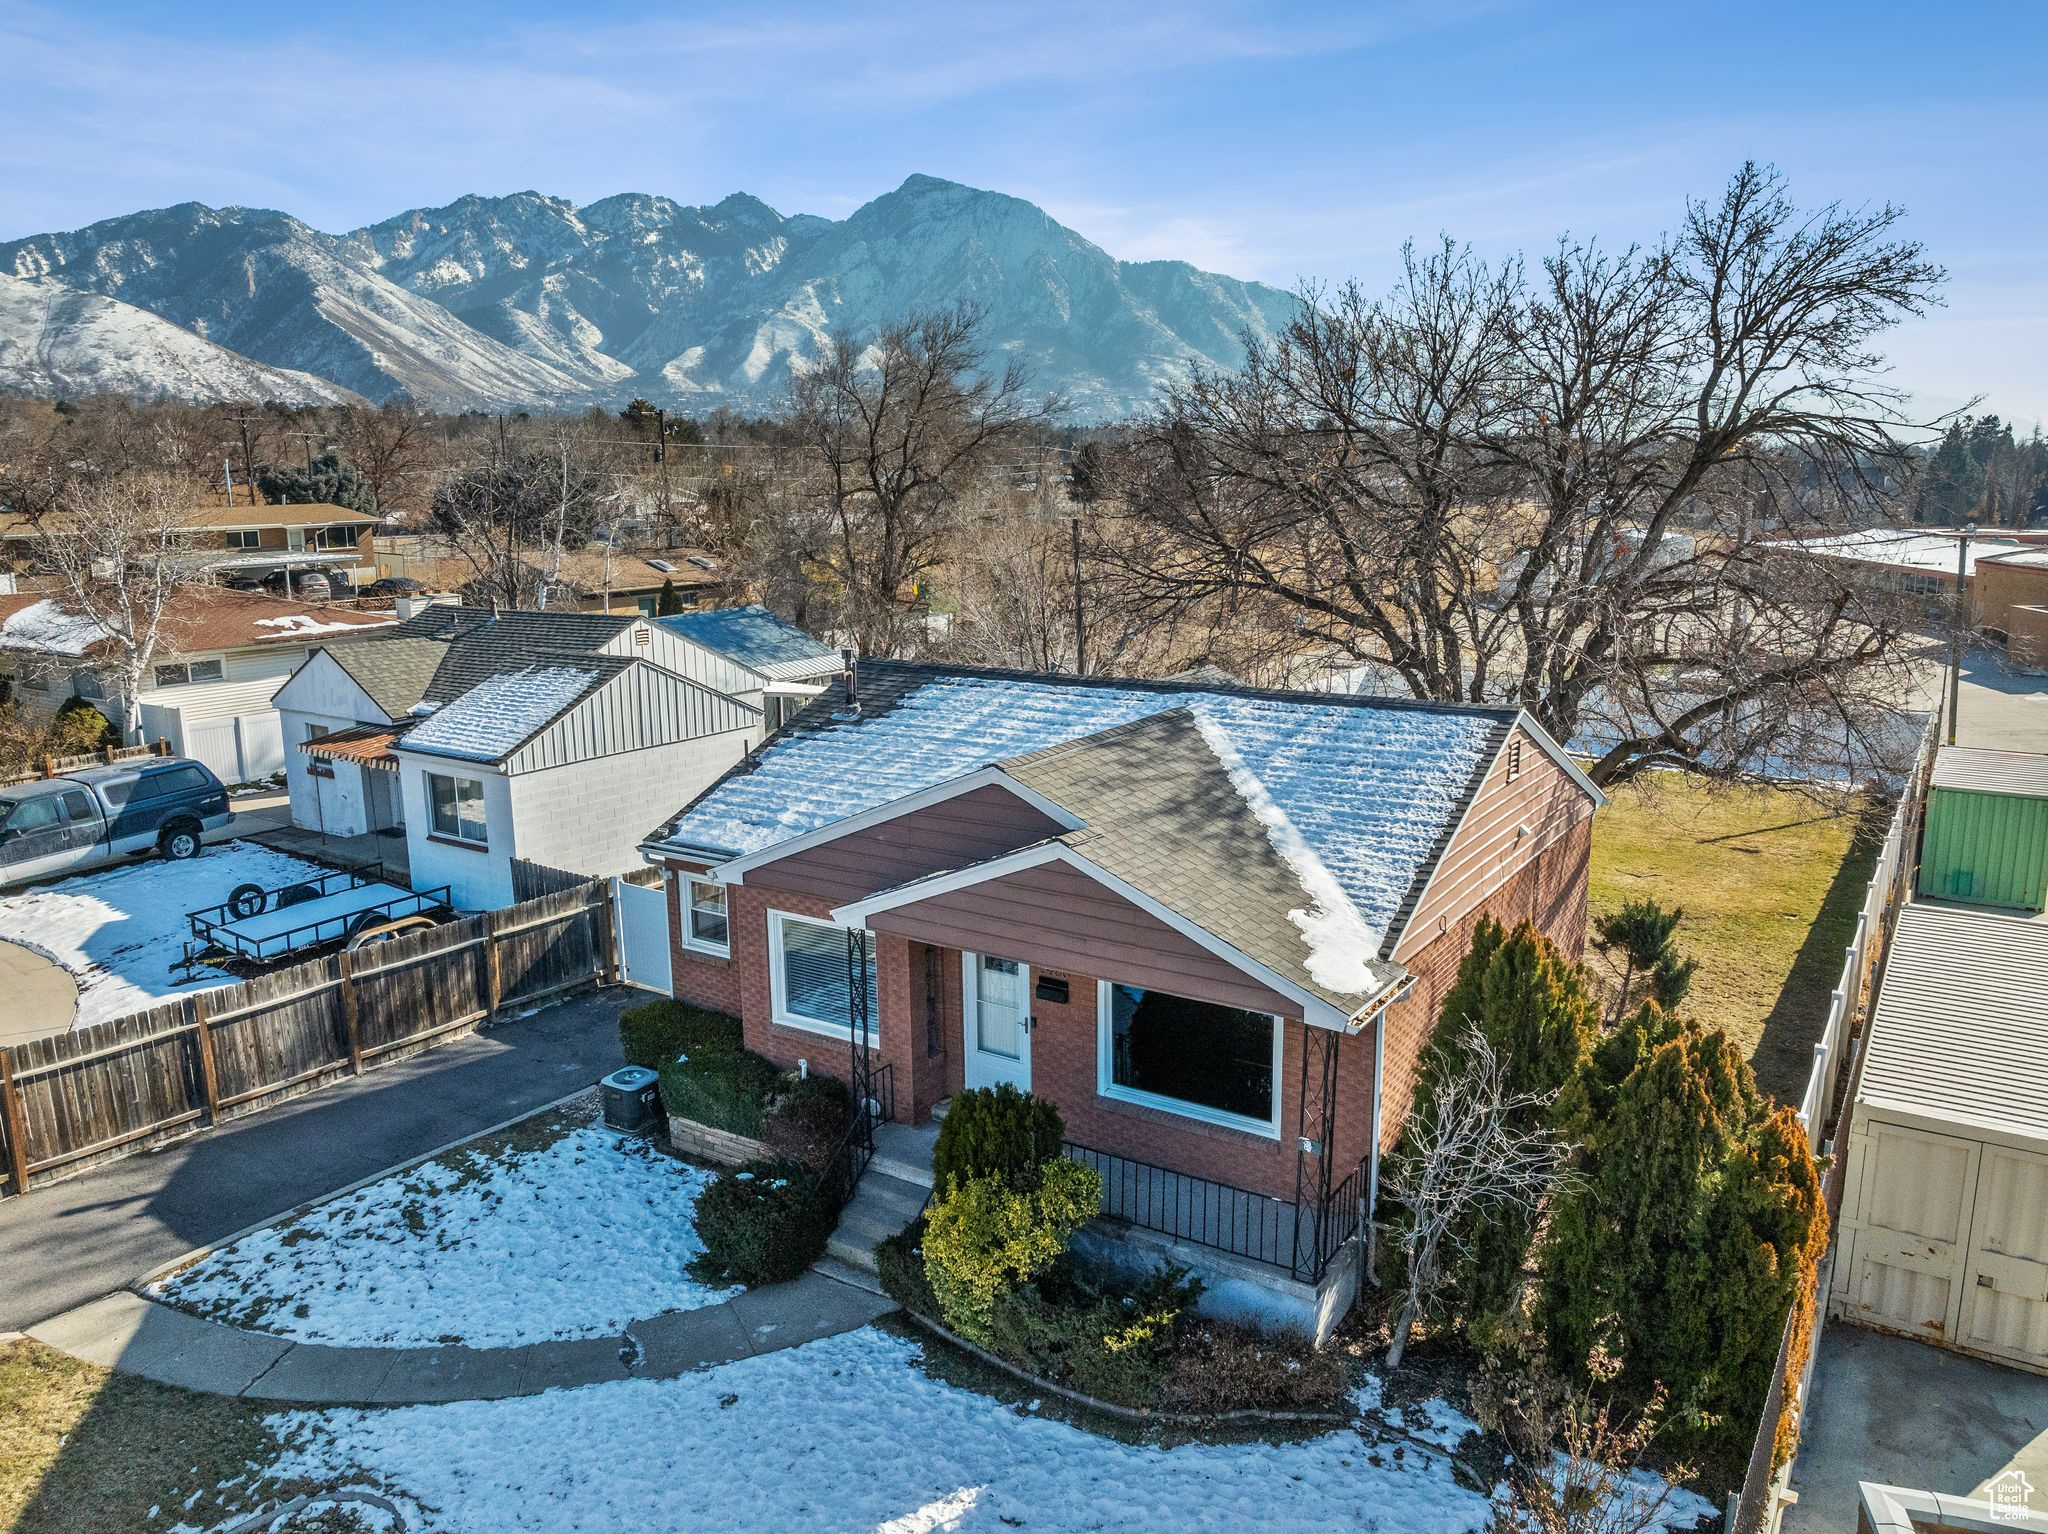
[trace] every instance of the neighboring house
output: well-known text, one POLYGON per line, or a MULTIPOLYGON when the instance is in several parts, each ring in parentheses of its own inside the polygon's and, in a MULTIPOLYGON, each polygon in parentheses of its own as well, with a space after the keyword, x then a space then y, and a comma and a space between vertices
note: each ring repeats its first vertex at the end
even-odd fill
POLYGON ((414 887, 450 886, 464 909, 491 908, 511 903, 513 858, 598 876, 635 867, 649 792, 689 793, 717 778, 762 738, 760 711, 687 674, 702 659, 684 640, 637 616, 477 609, 429 606, 374 641, 319 649, 276 693, 288 748, 288 782, 295 825, 346 838, 403 826, 414 887))
POLYGON ((1989 554, 1975 562, 1974 575, 1974 623, 1989 637, 2006 645, 2012 663, 2023 670, 2038 671, 2048 666, 2048 548, 2030 547, 1989 554))
MULTIPOLYGON (((343 570, 359 586, 378 579, 372 536, 382 520, 378 515, 332 504, 255 505, 239 504, 192 507, 184 516, 193 561, 223 580, 245 577, 258 580, 276 573, 317 567, 343 570)), ((29 571, 36 565, 34 545, 40 534, 22 518, 0 521, 0 540, 15 568, 29 571)))
MULTIPOLYGON (((1984 533, 1964 540, 1954 531, 1872 528, 1784 541, 1804 552, 1822 555, 1860 568, 1889 589, 1952 603, 1960 563, 1965 590, 1974 590, 1982 563, 2039 542, 2038 536, 1984 533)), ((1980 621, 1981 600, 1972 595, 1972 622, 1980 621)))
POLYGON ((702 659, 684 673, 738 697, 764 712, 768 729, 778 728, 842 670, 841 655, 796 626, 756 604, 742 607, 709 609, 657 619, 661 626, 685 640, 702 659))
POLYGON ((1361 1262, 1354 1236, 1409 1103, 1418 1057, 1480 915, 1532 920, 1574 956, 1583 946, 1592 811, 1603 797, 1527 715, 1510 710, 871 662, 812 706, 648 840, 642 851, 669 875, 675 994, 742 1016, 748 1046, 781 1063, 857 1078, 855 1037, 871 1028, 869 1064, 887 1064, 897 1115, 916 1124, 961 1088, 1015 1082, 1059 1106, 1075 1152, 1104 1171, 1107 1210, 1209 1279, 1214 1304, 1326 1332, 1354 1295, 1361 1262))
MULTIPOLYGON (((554 566, 562 590, 550 603, 550 608, 655 616, 661 591, 670 584, 687 609, 722 600, 731 586, 721 561, 704 549, 692 547, 647 552, 597 546, 564 550, 556 567, 552 558, 536 553, 528 557, 537 572, 554 566)), ((415 580, 434 591, 462 592, 471 586, 477 575, 475 567, 439 540, 416 534, 377 539, 376 558, 381 575, 415 580)))
MULTIPOLYGON (((138 695, 144 738, 168 740, 174 753, 202 761, 227 783, 244 782, 271 775, 285 766, 280 721, 270 702, 279 682, 303 663, 311 643, 386 629, 395 621, 390 614, 317 606, 261 594, 194 585, 174 592, 166 609, 156 652, 142 679, 138 695)), ((126 702, 109 660, 114 646, 91 621, 67 609, 60 596, 0 595, 0 688, 31 717, 46 718, 72 696, 87 699, 119 725, 126 702)))

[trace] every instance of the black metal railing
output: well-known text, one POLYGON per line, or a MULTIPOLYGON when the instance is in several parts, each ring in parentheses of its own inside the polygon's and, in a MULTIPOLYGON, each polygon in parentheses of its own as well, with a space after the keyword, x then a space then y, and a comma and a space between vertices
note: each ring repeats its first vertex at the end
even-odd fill
POLYGON ((1362 1164, 1317 1206, 1303 1208, 1286 1200, 1066 1142, 1064 1154, 1096 1170, 1103 1180, 1102 1212, 1110 1218, 1280 1269, 1305 1282, 1318 1283, 1345 1244, 1359 1233, 1366 1169, 1362 1164))
POLYGON ((893 1064, 883 1063, 868 1073, 869 1095, 857 1097, 845 1128, 819 1175, 819 1189, 835 1214, 849 1202, 875 1151, 874 1131, 879 1123, 894 1121, 895 1111, 893 1064))

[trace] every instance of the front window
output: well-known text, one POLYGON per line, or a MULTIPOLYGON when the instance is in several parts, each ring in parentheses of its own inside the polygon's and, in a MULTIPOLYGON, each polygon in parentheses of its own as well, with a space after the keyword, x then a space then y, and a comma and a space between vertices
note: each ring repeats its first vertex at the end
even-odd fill
POLYGON ((155 685, 160 688, 188 684, 191 680, 189 669, 184 663, 157 664, 154 668, 155 685))
POLYGON ((314 530, 311 546, 318 549, 332 550, 353 549, 357 547, 358 541, 357 529, 351 526, 329 526, 314 530))
MULTIPOLYGON (((848 930, 832 924, 778 912, 769 912, 771 976, 775 1022, 850 1037, 853 1023, 848 967, 848 930)), ((872 962, 866 965, 865 1002, 870 1028, 878 1030, 875 972, 872 962)))
POLYGON ((432 828, 436 836, 482 845, 487 843, 483 784, 477 781, 437 774, 427 774, 432 828))
POLYGON ((721 885, 693 878, 684 878, 688 901, 686 946, 721 955, 729 954, 729 932, 726 889, 721 885))
POLYGON ((1281 1022, 1271 1014, 1227 1007, 1134 986, 1102 982, 1099 1005, 1099 1089, 1103 1095, 1277 1138, 1279 1115, 1278 1091, 1281 1022))
POLYGON ((253 550, 260 547, 260 531, 253 529, 231 529, 226 532, 226 547, 231 550, 253 550))

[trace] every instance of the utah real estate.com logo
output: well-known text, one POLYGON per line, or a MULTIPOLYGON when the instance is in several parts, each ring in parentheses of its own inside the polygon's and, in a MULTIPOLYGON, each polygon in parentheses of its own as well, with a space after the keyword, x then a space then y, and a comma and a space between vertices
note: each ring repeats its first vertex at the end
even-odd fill
POLYGON ((2034 1488, 2023 1471, 2014 1469, 2005 1472, 1988 1484, 1986 1492, 1990 1515, 1995 1519, 2017 1521, 2028 1516, 2034 1488))

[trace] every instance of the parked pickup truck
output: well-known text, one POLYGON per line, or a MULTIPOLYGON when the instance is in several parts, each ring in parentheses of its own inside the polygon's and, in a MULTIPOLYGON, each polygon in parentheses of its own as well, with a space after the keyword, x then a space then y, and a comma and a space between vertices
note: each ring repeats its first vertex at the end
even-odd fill
POLYGON ((155 850, 168 859, 189 859, 201 851, 203 832, 227 826, 233 819, 224 785, 205 765, 188 759, 152 757, 0 789, 0 887, 85 870, 155 850))

